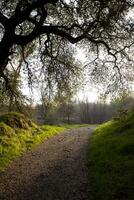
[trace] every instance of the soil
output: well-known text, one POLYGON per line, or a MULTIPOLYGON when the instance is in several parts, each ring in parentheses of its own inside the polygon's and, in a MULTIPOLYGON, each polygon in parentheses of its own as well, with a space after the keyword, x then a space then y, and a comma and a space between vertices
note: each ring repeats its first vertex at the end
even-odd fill
POLYGON ((0 200, 89 200, 89 195, 90 189, 88 181, 88 172, 87 151, 90 140, 91 134, 95 127, 81 127, 83 128, 73 129, 65 132, 51 138, 45 141, 41 144, 24 155, 16 159, 5 171, 0 173, 0 200))

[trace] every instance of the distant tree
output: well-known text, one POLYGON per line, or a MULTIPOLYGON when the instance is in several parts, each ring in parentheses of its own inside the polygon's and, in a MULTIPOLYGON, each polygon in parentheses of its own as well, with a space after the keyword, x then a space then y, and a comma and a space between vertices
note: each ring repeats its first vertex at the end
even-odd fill
POLYGON ((43 123, 51 123, 53 118, 52 115, 50 118, 50 116, 53 112, 54 108, 54 104, 53 100, 49 98, 46 94, 42 93, 41 102, 41 107, 40 105, 42 118, 44 120, 41 120, 45 122, 43 123))

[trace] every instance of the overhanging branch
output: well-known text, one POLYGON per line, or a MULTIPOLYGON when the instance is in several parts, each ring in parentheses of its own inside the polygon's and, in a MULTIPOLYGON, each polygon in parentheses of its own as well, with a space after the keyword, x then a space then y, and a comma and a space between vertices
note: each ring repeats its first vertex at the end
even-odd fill
POLYGON ((5 26, 8 20, 0 11, 0 23, 4 26, 5 26))
POLYGON ((40 36, 40 35, 47 34, 47 35, 52 34, 62 37, 66 39, 73 44, 74 44, 84 39, 88 39, 91 42, 97 44, 101 44, 105 46, 107 50, 110 55, 115 56, 110 52, 110 48, 108 44, 103 40, 95 39, 91 36, 88 33, 87 35, 87 30, 82 34, 80 36, 74 37, 70 34, 67 32, 57 28, 56 26, 44 26, 40 27, 40 29, 37 29, 35 28, 32 33, 27 36, 19 36, 21 35, 16 36, 15 43, 19 45, 25 45, 30 42, 31 42, 36 38, 40 36))

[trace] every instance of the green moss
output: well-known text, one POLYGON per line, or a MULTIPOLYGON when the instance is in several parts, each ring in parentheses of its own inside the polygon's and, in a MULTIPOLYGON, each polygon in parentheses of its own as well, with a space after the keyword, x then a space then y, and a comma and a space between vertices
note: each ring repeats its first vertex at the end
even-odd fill
POLYGON ((5 114, 1 116, 0 117, 0 122, 3 122, 9 126, 13 128, 15 128, 28 129, 30 127, 35 127, 36 125, 29 119, 22 114, 14 112, 10 112, 10 113, 5 114))
POLYGON ((130 113, 125 119, 116 121, 111 121, 104 124, 98 127, 93 135, 92 141, 89 148, 88 157, 90 165, 89 169, 90 175, 89 179, 91 188, 91 199, 94 200, 98 199, 101 200, 133 200, 134 183, 133 179, 134 175, 134 113, 130 113))
POLYGON ((4 136, 11 137, 15 134, 15 132, 11 127, 7 125, 3 122, 0 122, 0 136, 4 136))

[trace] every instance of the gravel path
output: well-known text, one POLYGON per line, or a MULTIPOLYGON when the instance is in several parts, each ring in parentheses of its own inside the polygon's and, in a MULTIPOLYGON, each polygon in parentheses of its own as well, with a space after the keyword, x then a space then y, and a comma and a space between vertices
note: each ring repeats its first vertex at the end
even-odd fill
POLYGON ((84 128, 75 129, 67 131, 52 138, 46 141, 34 149, 30 151, 26 154, 15 160, 5 172, 0 173, 0 200, 88 200, 89 187, 88 184, 88 173, 86 155, 87 150, 90 137, 94 127, 82 127, 84 128))

